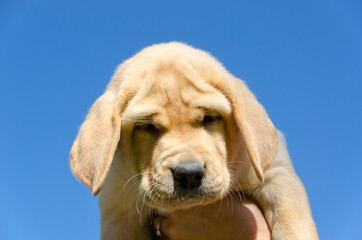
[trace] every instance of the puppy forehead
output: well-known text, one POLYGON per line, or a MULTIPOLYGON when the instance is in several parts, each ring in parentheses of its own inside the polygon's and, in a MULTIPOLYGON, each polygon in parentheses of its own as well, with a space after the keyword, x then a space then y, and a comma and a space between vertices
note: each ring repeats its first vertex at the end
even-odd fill
POLYGON ((231 112, 231 107, 227 98, 218 90, 202 79, 191 79, 186 77, 182 74, 169 71, 167 73, 159 74, 150 78, 145 80, 138 93, 131 103, 124 117, 128 118, 141 119, 156 114, 163 115, 167 114, 169 119, 194 116, 198 114, 200 109, 202 109, 217 112, 222 115, 229 115, 231 112))

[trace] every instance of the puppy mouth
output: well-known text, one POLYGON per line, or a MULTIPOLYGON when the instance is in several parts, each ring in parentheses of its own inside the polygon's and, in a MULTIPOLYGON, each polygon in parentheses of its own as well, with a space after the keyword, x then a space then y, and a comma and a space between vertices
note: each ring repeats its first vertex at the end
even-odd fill
POLYGON ((222 198, 222 193, 218 191, 213 192, 200 188, 201 189, 184 190, 174 189, 171 193, 167 191, 164 191, 160 189, 154 189, 150 192, 145 194, 145 200, 150 207, 155 208, 159 208, 171 210, 180 209, 184 209, 192 207, 198 205, 204 205, 218 200, 222 198))

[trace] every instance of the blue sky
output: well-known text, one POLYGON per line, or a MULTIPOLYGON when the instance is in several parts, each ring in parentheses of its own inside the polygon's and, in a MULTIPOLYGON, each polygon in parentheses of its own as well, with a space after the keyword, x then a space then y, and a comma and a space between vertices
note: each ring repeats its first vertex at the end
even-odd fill
POLYGON ((103 92, 117 65, 144 47, 156 43, 178 40, 208 51, 216 57, 237 77, 244 79, 266 109, 275 125, 285 133, 295 168, 304 183, 310 198, 313 213, 321 239, 354 239, 362 234, 362 168, 361 145, 362 127, 362 2, 357 0, 255 1, 59 1, 5 1, 0 1, 0 162, 0 239, 99 239, 99 218, 97 198, 92 197, 90 191, 73 177, 68 166, 68 154, 79 127, 93 101, 103 92))

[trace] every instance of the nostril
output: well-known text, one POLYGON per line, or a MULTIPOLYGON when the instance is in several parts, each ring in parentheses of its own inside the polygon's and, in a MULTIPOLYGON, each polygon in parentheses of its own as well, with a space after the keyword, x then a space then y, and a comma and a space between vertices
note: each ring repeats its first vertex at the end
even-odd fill
POLYGON ((204 175, 204 171, 197 173, 196 176, 196 180, 197 180, 201 181, 204 175))
POLYGON ((205 171, 203 166, 204 165, 199 162, 187 162, 179 164, 175 167, 172 171, 174 177, 175 187, 179 188, 182 190, 190 190, 198 188, 201 186, 202 180, 205 174, 205 171))
POLYGON ((179 180, 183 180, 184 177, 185 179, 185 175, 183 171, 178 167, 176 167, 176 168, 172 170, 173 175, 175 179, 179 180))

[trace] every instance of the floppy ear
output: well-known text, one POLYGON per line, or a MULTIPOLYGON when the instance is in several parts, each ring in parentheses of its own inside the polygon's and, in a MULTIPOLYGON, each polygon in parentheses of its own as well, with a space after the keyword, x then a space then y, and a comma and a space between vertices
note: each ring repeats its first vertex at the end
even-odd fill
POLYGON ((120 120, 120 114, 116 105, 116 99, 115 94, 107 90, 102 96, 98 98, 91 108, 87 117, 80 129, 77 137, 72 147, 70 154, 70 164, 73 174, 81 181, 91 189, 93 195, 97 195, 101 189, 106 177, 112 162, 113 156, 120 138, 120 129, 121 125, 120 120))
POLYGON ((267 169, 275 157, 277 145, 277 131, 264 109, 242 80, 233 78, 230 84, 231 85, 230 94, 235 121, 239 130, 240 131, 245 143, 247 151, 255 171, 259 179, 263 181, 264 177, 263 172, 267 169))

